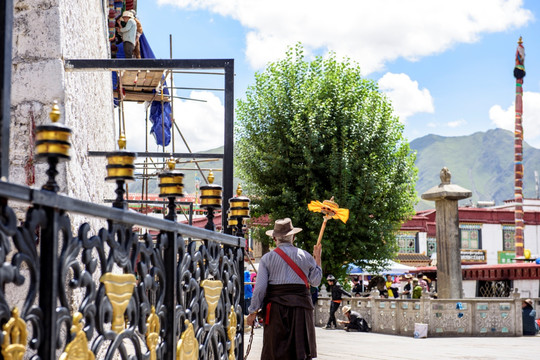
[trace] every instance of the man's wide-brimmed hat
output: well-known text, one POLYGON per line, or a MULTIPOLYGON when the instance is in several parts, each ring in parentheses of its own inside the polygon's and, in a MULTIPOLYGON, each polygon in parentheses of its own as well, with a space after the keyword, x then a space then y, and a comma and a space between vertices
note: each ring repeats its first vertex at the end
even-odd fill
POLYGON ((527 299, 523 300, 523 302, 529 304, 527 305, 533 306, 533 301, 530 299, 527 299))
POLYGON ((280 219, 275 221, 274 228, 273 230, 268 230, 265 234, 271 237, 281 237, 295 234, 301 231, 302 231, 302 229, 293 227, 292 222, 290 218, 286 218, 284 219, 280 219))
POLYGON ((351 311, 351 307, 346 305, 347 306, 343 306, 342 311, 343 314, 345 314, 350 311, 351 311))
POLYGON ((130 11, 124 11, 122 15, 122 17, 126 17, 133 18, 134 16, 132 12, 130 11))

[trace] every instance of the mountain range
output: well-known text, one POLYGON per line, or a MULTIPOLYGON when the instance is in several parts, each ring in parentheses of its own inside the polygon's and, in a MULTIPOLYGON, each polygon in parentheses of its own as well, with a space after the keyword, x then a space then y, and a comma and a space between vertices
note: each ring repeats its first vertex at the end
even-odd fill
MULTIPOLYGON (((411 149, 417 153, 416 164, 418 171, 418 179, 416 185, 416 189, 418 196, 417 210, 423 210, 436 207, 433 202, 421 200, 420 195, 432 187, 440 183, 439 173, 442 168, 446 166, 452 174, 451 182, 472 191, 472 198, 460 201, 460 206, 471 205, 476 205, 478 201, 494 201, 497 205, 514 198, 514 133, 501 129, 494 129, 483 132, 479 132, 466 136, 448 137, 436 135, 429 135, 413 140, 410 144, 411 149)), ((524 142, 524 169, 523 192, 525 198, 537 198, 535 171, 540 172, 540 150, 532 147, 524 142)), ((188 194, 195 194, 197 180, 204 185, 201 174, 194 170, 196 166, 192 163, 176 165, 184 171, 184 192, 188 194)), ((206 177, 210 169, 213 169, 216 184, 222 184, 222 160, 218 160, 199 163, 206 177)), ((158 180, 149 180, 149 193, 159 193, 158 180)), ((141 182, 138 181, 130 186, 130 192, 141 192, 141 182)), ((223 153, 223 147, 205 151, 205 153, 223 153)), ((240 180, 235 177, 234 182, 235 189, 240 180)))
MULTIPOLYGON (((420 195, 432 187, 440 184, 439 172, 445 166, 449 169, 452 175, 451 182, 472 191, 472 198, 460 201, 460 206, 474 205, 479 201, 494 201, 496 205, 500 205, 506 200, 514 199, 514 134, 508 130, 494 129, 465 136, 449 137, 434 135, 429 135, 413 140, 410 144, 411 149, 417 152, 416 165, 418 169, 418 177, 416 188, 419 199, 416 209, 420 210, 434 208, 434 203, 421 200, 420 195)), ((535 171, 540 173, 540 150, 532 147, 523 142, 524 153, 523 157, 524 163, 523 193, 525 198, 537 198, 535 171)))

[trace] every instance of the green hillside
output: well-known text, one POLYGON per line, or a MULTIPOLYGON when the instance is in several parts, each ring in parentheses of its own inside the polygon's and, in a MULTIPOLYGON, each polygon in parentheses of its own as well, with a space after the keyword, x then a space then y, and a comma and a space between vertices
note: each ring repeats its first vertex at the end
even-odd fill
MULTIPOLYGON (((461 200, 460 205, 468 205, 472 199, 473 205, 478 201, 493 201, 500 205, 504 200, 514 199, 514 134, 508 130, 497 129, 484 132, 478 132, 468 136, 448 137, 428 135, 410 142, 411 148, 417 151, 416 165, 419 170, 419 177, 416 188, 419 197, 423 192, 440 183, 439 173, 442 167, 446 166, 452 172, 452 182, 472 191, 473 195, 471 199, 461 200)), ((524 143, 524 198, 536 198, 534 171, 540 171, 540 151, 524 143)), ((417 211, 434 207, 434 203, 420 200, 417 206, 417 211)))

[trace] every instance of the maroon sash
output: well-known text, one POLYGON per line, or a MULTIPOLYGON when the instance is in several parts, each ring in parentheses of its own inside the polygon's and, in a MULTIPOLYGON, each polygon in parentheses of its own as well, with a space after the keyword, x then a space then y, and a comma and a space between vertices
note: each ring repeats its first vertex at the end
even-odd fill
POLYGON ((307 277, 305 274, 293 260, 282 250, 279 247, 274 250, 279 256, 283 258, 286 262, 296 273, 304 282, 306 286, 308 289, 310 288, 307 277))

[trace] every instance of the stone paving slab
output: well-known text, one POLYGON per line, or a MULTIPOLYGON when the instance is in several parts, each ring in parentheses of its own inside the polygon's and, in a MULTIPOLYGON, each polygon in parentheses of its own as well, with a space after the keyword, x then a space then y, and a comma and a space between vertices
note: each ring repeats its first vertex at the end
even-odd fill
MULTIPOLYGON (((332 360, 336 359, 343 360, 362 359, 385 360, 405 359, 409 360, 430 359, 442 360, 447 359, 475 360, 508 359, 524 360, 535 359, 540 359, 540 336, 530 337, 454 337, 415 339, 408 337, 370 333, 349 333, 342 330, 327 330, 317 327, 316 331, 318 352, 318 360, 332 360)), ((260 359, 263 329, 254 329, 254 340, 248 360, 260 359)), ((249 334, 245 335, 246 346, 249 339, 249 334)))

